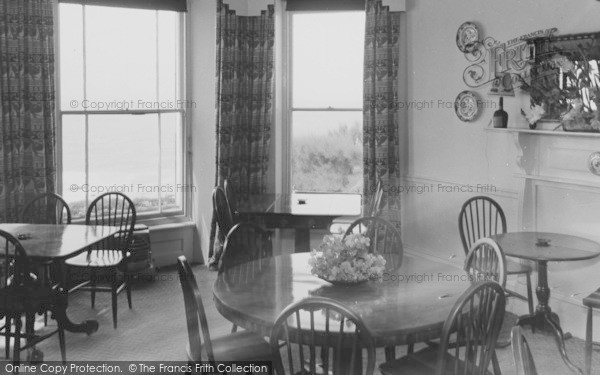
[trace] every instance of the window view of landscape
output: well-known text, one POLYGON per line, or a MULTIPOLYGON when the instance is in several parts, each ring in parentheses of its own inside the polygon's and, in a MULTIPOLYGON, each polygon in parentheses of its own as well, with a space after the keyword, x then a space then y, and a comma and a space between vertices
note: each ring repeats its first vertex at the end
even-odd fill
POLYGON ((60 3, 60 83, 62 146, 62 194, 71 208, 73 218, 83 218, 87 207, 95 197, 110 191, 121 192, 132 199, 139 214, 157 214, 182 211, 183 194, 192 189, 182 183, 182 145, 183 113, 188 103, 181 100, 180 16, 177 12, 90 6, 60 3), (106 19, 112 20, 107 28, 106 19))
POLYGON ((363 176, 362 171, 362 113, 348 112, 299 112, 294 115, 292 168, 293 182, 293 190, 307 192, 323 192, 362 193, 363 176))
POLYGON ((362 89, 364 37, 364 12, 293 13, 291 23, 291 50, 292 62, 291 83, 292 181, 292 190, 300 192, 362 193, 363 176, 362 171, 362 89))

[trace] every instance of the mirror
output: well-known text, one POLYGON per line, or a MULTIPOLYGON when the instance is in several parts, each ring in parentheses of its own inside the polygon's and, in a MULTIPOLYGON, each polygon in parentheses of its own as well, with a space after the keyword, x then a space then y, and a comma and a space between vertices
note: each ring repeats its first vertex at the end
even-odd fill
POLYGON ((594 33, 575 34, 532 39, 528 42, 534 47, 535 56, 531 72, 531 81, 529 89, 532 104, 541 105, 545 110, 544 120, 558 120, 573 107, 581 103, 583 111, 591 114, 598 109, 600 102, 600 77, 599 73, 600 53, 600 32, 594 33))

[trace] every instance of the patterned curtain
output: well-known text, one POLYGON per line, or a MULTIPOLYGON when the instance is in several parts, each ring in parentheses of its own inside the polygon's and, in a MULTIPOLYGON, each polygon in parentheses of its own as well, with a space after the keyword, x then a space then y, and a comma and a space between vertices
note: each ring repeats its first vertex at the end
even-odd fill
POLYGON ((51 0, 0 0, 0 115, 2 125, 0 129, 0 222, 16 222, 25 203, 37 194, 54 191, 55 183, 55 115, 53 10, 51 0))
POLYGON ((400 12, 390 12, 388 6, 383 6, 381 0, 368 0, 366 6, 366 17, 364 71, 363 153, 364 163, 364 203, 369 202, 377 185, 378 177, 382 180, 384 188, 382 203, 383 208, 382 216, 390 221, 400 228, 400 198, 399 187, 401 182, 400 169, 400 157, 398 99, 399 38, 400 22, 400 12))
MULTIPOLYGON (((266 175, 269 161, 269 150, 272 110, 274 57, 273 53, 274 39, 274 6, 270 6, 258 16, 239 16, 220 0, 217 1, 217 36, 216 97, 217 112, 216 135, 216 172, 215 185, 222 186, 224 179, 228 179, 239 202, 247 201, 252 194, 266 193, 267 181, 266 175)), ((215 233, 214 214, 211 232, 211 257, 215 233)))

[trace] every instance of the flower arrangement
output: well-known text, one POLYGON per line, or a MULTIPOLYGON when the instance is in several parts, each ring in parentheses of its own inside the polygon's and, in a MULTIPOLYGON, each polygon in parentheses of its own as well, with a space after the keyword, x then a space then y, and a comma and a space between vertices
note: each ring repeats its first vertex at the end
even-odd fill
POLYGON ((313 275, 333 283, 348 284, 360 283, 369 280, 381 279, 386 262, 384 258, 378 254, 369 252, 370 239, 360 234, 351 234, 343 238, 338 235, 329 235, 325 236, 318 250, 313 250, 310 255, 309 264, 313 275))

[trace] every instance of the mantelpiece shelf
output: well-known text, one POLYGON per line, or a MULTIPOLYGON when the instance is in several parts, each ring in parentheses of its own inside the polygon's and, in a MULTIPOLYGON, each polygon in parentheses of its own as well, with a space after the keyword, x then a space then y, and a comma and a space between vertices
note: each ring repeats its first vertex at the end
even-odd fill
POLYGON ((600 138, 600 133, 580 132, 567 132, 560 130, 535 130, 524 128, 491 128, 487 127, 486 131, 502 133, 517 133, 537 135, 559 136, 566 137, 573 137, 596 138, 600 138))

